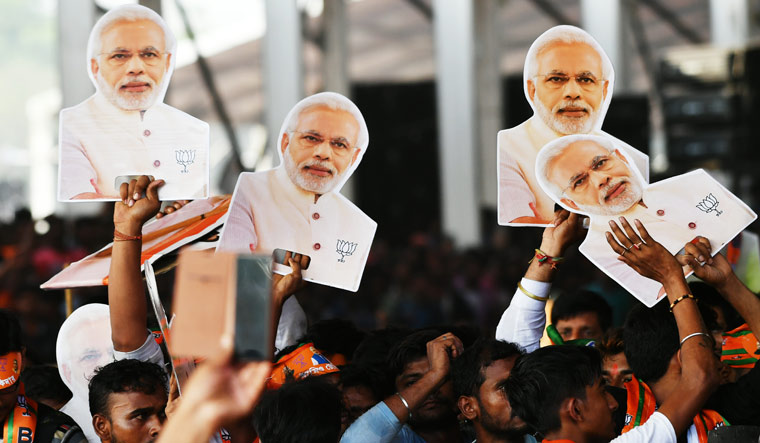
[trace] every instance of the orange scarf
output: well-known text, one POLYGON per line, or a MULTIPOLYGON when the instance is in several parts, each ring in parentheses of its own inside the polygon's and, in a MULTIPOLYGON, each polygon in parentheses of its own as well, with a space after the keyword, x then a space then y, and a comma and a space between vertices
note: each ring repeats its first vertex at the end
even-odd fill
POLYGON ((16 404, 11 412, 5 420, 3 428, 3 442, 33 442, 37 421, 37 403, 33 400, 25 396, 24 386, 22 382, 18 382, 19 384, 17 400, 16 404))
POLYGON ((734 329, 724 333, 723 336, 721 361, 732 367, 739 368, 753 368, 760 357, 760 343, 746 323, 734 329))
MULTIPOLYGON (((655 412, 657 408, 654 396, 651 390, 643 381, 634 378, 630 381, 625 383, 625 387, 627 391, 627 402, 625 422, 622 433, 628 432, 632 429, 645 423, 648 418, 655 412)), ((711 410, 702 410, 693 420, 699 439, 699 443, 707 443, 707 435, 709 431, 724 426, 729 426, 729 424, 718 412, 711 410)))

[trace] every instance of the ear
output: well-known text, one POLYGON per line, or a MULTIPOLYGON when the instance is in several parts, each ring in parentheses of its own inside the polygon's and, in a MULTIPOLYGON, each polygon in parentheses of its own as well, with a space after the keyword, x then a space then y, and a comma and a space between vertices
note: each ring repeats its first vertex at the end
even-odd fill
POLYGON ((606 100, 608 89, 609 84, 609 80, 605 80, 604 82, 603 91, 603 100, 606 100))
POLYGON ((111 423, 107 418, 100 414, 93 414, 92 421, 93 427, 96 433, 103 443, 107 443, 111 441, 111 423))
POLYGON ((90 68, 92 73, 94 77, 97 77, 97 75, 99 71, 99 67, 96 59, 95 58, 91 58, 93 59, 90 59, 90 68))
POLYGON ((579 422, 583 421, 584 417, 584 409, 585 405, 582 399, 572 397, 567 400, 566 412, 569 418, 575 422, 579 422))
POLYGON ((479 407, 478 403, 475 397, 469 396, 460 396, 457 401, 457 405, 462 415, 469 420, 472 421, 478 418, 480 414, 479 407))
POLYGON ((567 206, 576 210, 579 210, 579 208, 572 200, 565 198, 561 198, 560 201, 567 206))
POLYGON ((172 55, 170 52, 168 55, 167 53, 166 63, 165 72, 168 72, 170 68, 171 64, 171 59, 172 55))
POLYGON ((361 149, 357 148, 355 151, 355 152, 351 161, 350 165, 353 166, 356 161, 358 157, 360 152, 361 152, 361 149))
POLYGON ((535 91, 535 85, 533 81, 531 80, 527 80, 527 88, 529 97, 531 101, 534 101, 535 91))
POLYGON ((281 141, 281 151, 284 155, 285 150, 289 144, 289 136, 287 132, 284 132, 281 141))

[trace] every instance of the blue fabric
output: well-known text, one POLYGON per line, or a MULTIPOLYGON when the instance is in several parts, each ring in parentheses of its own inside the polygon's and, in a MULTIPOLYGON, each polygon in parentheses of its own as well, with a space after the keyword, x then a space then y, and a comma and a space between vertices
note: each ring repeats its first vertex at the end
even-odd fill
POLYGON ((415 433, 406 425, 402 425, 398 419, 384 402, 380 402, 373 407, 351 424, 351 426, 344 433, 340 441, 342 443, 362 443, 366 442, 391 443, 426 443, 423 439, 415 433))

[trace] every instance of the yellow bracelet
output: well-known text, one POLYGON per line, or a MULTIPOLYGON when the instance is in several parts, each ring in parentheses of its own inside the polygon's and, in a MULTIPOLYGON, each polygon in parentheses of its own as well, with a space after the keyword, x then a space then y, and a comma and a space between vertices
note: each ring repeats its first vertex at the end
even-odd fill
POLYGON ((686 299, 691 299, 695 301, 696 303, 696 298, 691 294, 685 294, 673 301, 670 305, 669 309, 672 314, 673 311, 673 307, 674 309, 675 305, 682 301, 686 299))
POLYGON ((521 282, 518 282, 518 288, 523 294, 532 299, 542 302, 546 302, 549 298, 548 296, 546 297, 540 297, 526 290, 521 284, 521 282))

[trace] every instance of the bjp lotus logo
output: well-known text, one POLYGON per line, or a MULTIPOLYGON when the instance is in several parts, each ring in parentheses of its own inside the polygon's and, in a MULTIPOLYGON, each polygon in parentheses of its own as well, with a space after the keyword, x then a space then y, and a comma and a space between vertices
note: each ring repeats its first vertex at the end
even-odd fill
POLYGON ((184 168, 180 173, 188 173, 187 167, 194 163, 195 154, 196 150, 175 150, 176 162, 184 168))
POLYGON ((356 249, 358 243, 353 243, 348 241, 337 239, 336 252, 341 256, 337 261, 343 263, 346 256, 351 256, 356 249))
POLYGON ((697 208, 704 212, 708 214, 711 212, 715 212, 716 216, 720 216, 724 212, 718 210, 719 201, 717 199, 712 193, 709 193, 701 202, 696 205, 697 208))

